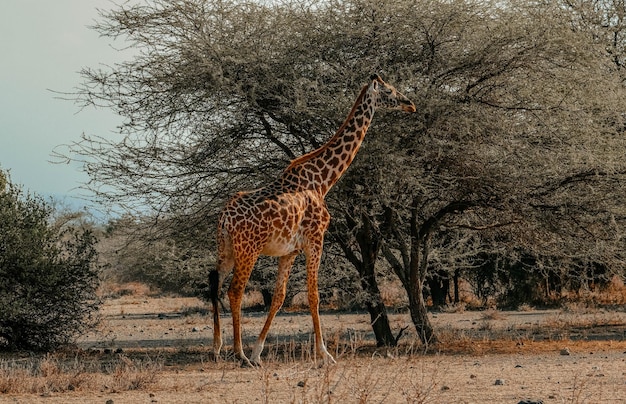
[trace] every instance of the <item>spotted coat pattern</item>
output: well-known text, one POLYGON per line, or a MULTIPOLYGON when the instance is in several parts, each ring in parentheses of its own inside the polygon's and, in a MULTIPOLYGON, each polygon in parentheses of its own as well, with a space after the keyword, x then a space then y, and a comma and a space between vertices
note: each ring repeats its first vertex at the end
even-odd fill
MULTIPOLYGON (((287 280, 295 257, 301 252, 305 253, 306 261, 308 300, 312 317, 317 355, 322 357, 325 362, 335 363, 324 344, 319 317, 318 269, 322 252, 324 235, 330 222, 330 216, 324 201, 325 195, 347 169, 357 153, 377 108, 397 109, 412 112, 416 111, 413 103, 376 75, 372 75, 369 85, 364 86, 346 120, 333 137, 321 147, 292 161, 279 178, 264 188, 236 194, 225 206, 220 216, 217 235, 219 248, 217 269, 220 283, 233 268, 234 272, 228 291, 233 323, 234 353, 247 365, 260 364, 260 355, 273 318, 284 302, 287 280), (272 301, 266 321, 254 347, 250 361, 244 354, 241 339, 241 304, 245 288, 256 261, 261 254, 279 257, 277 279, 272 301)), ((214 319, 214 351, 217 358, 222 345, 217 299, 213 301, 214 319)))

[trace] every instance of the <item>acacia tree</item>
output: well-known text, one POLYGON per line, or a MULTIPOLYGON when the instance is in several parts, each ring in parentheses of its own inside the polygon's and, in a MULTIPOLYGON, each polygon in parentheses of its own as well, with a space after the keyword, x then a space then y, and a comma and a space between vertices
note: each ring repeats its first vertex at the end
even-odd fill
POLYGON ((429 266, 434 262, 463 266, 484 251, 520 248, 539 257, 592 257, 606 261, 618 255, 623 191, 619 183, 623 175, 621 126, 624 96, 606 56, 587 28, 574 24, 571 11, 548 2, 454 1, 423 0, 417 5, 407 0, 292 1, 265 3, 238 1, 161 0, 107 11, 96 28, 103 36, 124 37, 137 52, 133 59, 105 70, 85 69, 76 97, 79 103, 112 108, 126 119, 120 130, 122 141, 88 135, 70 147, 67 155, 82 156, 97 197, 145 212, 148 208, 170 231, 212 235, 210 230, 225 199, 237 190, 254 188, 277 175, 293 158, 321 145, 339 126, 365 78, 377 71, 415 102, 419 112, 400 120, 388 114, 378 114, 363 148, 349 171, 327 198, 335 219, 331 236, 361 275, 361 283, 371 296, 367 304, 379 344, 392 345, 398 340, 390 331, 375 279, 381 252, 407 291, 413 321, 422 342, 434 340, 422 293, 429 266), (467 235, 479 231, 480 237, 467 235))
MULTIPOLYGON (((379 248, 407 291, 412 318, 422 342, 435 340, 427 315, 423 294, 426 276, 434 261, 445 262, 449 270, 476 265, 476 260, 486 252, 506 255, 515 260, 516 251, 565 266, 572 262, 612 262, 620 270, 620 224, 624 217, 619 201, 625 190, 619 186, 609 189, 607 183, 618 184, 624 173, 619 151, 624 147, 621 131, 623 92, 602 51, 584 29, 571 30, 572 15, 553 5, 491 3, 487 2, 424 2, 416 9, 395 2, 393 13, 386 14, 387 28, 402 27, 402 34, 374 30, 379 38, 386 38, 371 53, 375 55, 385 54, 411 67, 413 80, 418 81, 413 98, 418 106, 418 121, 410 127, 399 127, 393 122, 379 122, 376 131, 397 136, 371 136, 365 147, 367 157, 359 159, 344 184, 351 188, 339 196, 336 206, 344 205, 346 227, 354 237, 353 246, 363 257, 379 248), (482 241, 467 233, 480 231, 482 241), (364 242, 364 234, 372 235, 364 242)), ((372 7, 353 8, 352 22, 367 21, 372 7)), ((383 65, 394 65, 392 58, 383 65)))

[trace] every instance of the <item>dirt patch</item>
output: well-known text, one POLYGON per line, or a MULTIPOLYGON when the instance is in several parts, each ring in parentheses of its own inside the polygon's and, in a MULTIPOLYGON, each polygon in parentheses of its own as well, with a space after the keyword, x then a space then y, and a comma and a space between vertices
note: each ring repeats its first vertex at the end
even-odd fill
MULTIPOLYGON (((281 314, 274 321, 263 357, 265 367, 258 369, 243 369, 227 354, 232 334, 229 314, 223 320, 226 354, 216 362, 211 353, 212 324, 210 316, 203 314, 204 304, 194 299, 125 296, 105 303, 101 327, 80 340, 78 353, 68 354, 64 360, 96 363, 90 368, 113 369, 108 363, 127 362, 131 368, 138 363, 151 363, 149 381, 136 388, 112 389, 105 378, 96 380, 88 387, 62 391, 44 391, 0 396, 0 402, 35 403, 104 403, 111 399, 115 403, 157 402, 161 403, 264 402, 419 402, 449 403, 542 401, 546 403, 626 402, 626 312, 614 310, 493 312, 434 313, 431 318, 442 343, 426 347, 418 343, 411 326, 396 349, 376 349, 367 314, 360 313, 323 313, 322 322, 329 348, 338 360, 337 365, 319 367, 312 355, 311 320, 307 313, 281 314)), ((243 322, 245 348, 247 353, 265 319, 264 313, 245 313, 243 322)), ((393 329, 397 331, 411 323, 408 314, 398 313, 390 316, 393 329)), ((123 377, 136 377, 131 372, 123 377)))

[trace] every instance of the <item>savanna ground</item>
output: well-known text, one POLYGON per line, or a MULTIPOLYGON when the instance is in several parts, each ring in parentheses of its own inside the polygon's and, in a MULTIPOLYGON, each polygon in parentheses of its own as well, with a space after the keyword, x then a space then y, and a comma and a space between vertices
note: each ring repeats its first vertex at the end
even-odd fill
MULTIPOLYGON (((229 314, 223 317, 227 353, 216 362, 211 354, 212 322, 202 302, 191 298, 155 297, 137 287, 131 293, 107 300, 101 309, 102 320, 97 330, 83 337, 74 349, 44 356, 22 355, 2 356, 0 363, 0 402, 15 403, 282 403, 354 402, 365 403, 471 403, 494 402, 593 403, 626 401, 626 313, 621 306, 605 309, 572 304, 565 309, 506 311, 452 311, 431 314, 440 342, 429 347, 418 344, 407 313, 391 314, 391 323, 396 331, 408 326, 397 349, 376 349, 367 314, 361 313, 325 313, 322 318, 327 344, 337 360, 337 365, 321 366, 312 357, 311 322, 307 312, 283 313, 275 319, 264 351, 262 368, 243 368, 227 354, 232 333, 229 314)), ((244 316, 244 341, 248 352, 264 320, 264 313, 248 312, 244 316)))

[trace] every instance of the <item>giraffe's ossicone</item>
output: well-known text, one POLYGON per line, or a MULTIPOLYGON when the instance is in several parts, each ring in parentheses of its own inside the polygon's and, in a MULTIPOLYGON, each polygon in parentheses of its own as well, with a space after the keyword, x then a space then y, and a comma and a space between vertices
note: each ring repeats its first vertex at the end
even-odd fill
POLYGON ((323 199, 330 189, 347 169, 358 151, 377 108, 395 109, 415 113, 415 105, 377 75, 373 75, 369 83, 362 89, 344 123, 330 140, 319 148, 292 161, 279 178, 265 187, 252 191, 237 193, 225 206, 220 216, 217 235, 218 247, 218 267, 209 274, 210 291, 214 315, 214 354, 218 358, 222 344, 218 300, 218 295, 221 282, 230 271, 235 270, 228 291, 233 324, 234 353, 246 365, 260 364, 260 355, 272 321, 284 301, 288 277, 295 257, 302 251, 306 257, 308 298, 315 336, 316 353, 326 362, 335 363, 334 358, 327 350, 323 341, 319 315, 318 270, 323 247, 323 239, 331 218, 323 199), (241 338, 241 304, 246 285, 257 259, 261 254, 279 257, 276 283, 272 301, 266 321, 253 349, 250 360, 244 355, 241 338))

